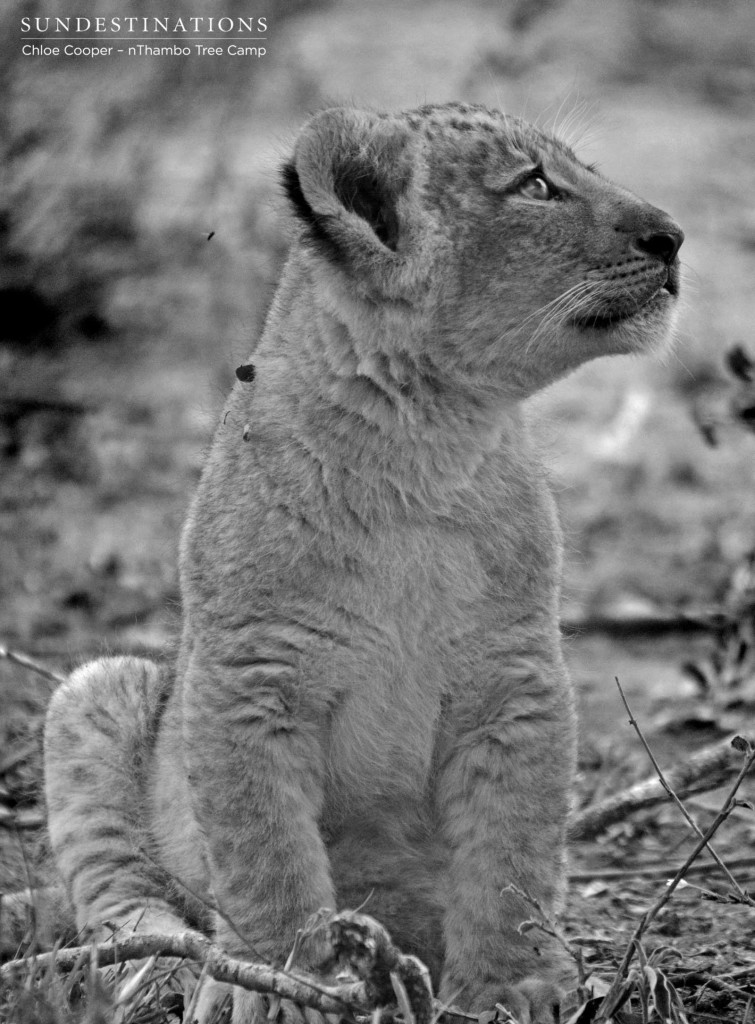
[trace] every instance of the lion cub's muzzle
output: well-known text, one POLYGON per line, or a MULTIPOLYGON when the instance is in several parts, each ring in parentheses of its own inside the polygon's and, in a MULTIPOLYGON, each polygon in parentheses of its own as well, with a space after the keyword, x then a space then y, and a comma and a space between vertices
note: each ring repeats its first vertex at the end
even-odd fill
POLYGON ((659 216, 659 222, 655 229, 637 235, 632 242, 632 246, 641 253, 653 260, 659 261, 666 270, 666 278, 662 287, 673 296, 677 296, 679 289, 679 264, 677 255, 684 240, 684 233, 677 223, 666 214, 651 207, 659 216))
POLYGON ((576 327, 603 330, 617 325, 650 308, 672 302, 678 296, 680 279, 678 253, 684 239, 684 233, 677 223, 665 212, 633 198, 622 204, 603 234, 605 245, 602 259, 587 272, 586 277, 591 286, 583 295, 578 307, 573 313, 572 322, 576 327))
POLYGON ((673 295, 677 295, 679 281, 677 256, 684 239, 684 233, 679 225, 665 212, 645 203, 640 202, 624 209, 614 222, 613 228, 621 246, 633 256, 639 256, 647 262, 649 271, 658 273, 664 280, 662 286, 673 295))

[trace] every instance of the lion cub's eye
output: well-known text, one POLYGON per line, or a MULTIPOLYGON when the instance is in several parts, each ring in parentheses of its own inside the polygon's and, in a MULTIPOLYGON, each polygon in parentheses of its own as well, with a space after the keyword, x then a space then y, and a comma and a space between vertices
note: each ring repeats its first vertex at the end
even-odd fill
POLYGON ((531 199, 541 201, 548 201, 556 198, 557 194, 555 190, 549 183, 542 174, 532 174, 518 186, 518 190, 521 194, 531 199))

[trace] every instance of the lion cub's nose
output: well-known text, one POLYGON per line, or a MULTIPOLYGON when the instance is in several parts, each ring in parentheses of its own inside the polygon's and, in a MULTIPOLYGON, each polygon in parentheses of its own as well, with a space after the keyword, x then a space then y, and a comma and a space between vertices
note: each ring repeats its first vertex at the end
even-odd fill
POLYGON ((667 227, 665 231, 651 233, 637 238, 635 242, 637 248, 649 255, 657 257, 664 261, 669 266, 676 256, 684 240, 684 234, 681 228, 674 224, 667 227))

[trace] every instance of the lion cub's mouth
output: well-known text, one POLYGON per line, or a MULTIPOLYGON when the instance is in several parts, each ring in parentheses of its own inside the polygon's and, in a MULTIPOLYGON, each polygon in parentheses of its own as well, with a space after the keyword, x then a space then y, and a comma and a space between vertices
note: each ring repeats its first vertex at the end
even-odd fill
POLYGON ((657 289, 642 299, 637 298, 632 305, 623 305, 619 308, 577 316, 572 321, 573 325, 580 329, 599 330, 608 330, 622 323, 629 321, 647 311, 656 309, 661 307, 668 301, 667 296, 675 300, 679 292, 679 272, 677 266, 673 265, 668 268, 666 279, 657 289))

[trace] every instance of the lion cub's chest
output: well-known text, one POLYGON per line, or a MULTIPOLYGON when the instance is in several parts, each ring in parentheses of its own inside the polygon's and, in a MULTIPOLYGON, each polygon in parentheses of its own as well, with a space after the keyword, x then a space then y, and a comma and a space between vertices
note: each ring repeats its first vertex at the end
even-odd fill
POLYGON ((326 745, 330 777, 325 821, 337 830, 339 821, 360 807, 420 799, 431 769, 436 732, 448 695, 460 681, 456 655, 464 635, 473 631, 480 605, 484 601, 485 577, 470 538, 411 530, 387 538, 378 559, 348 587, 352 627, 347 644, 329 652, 318 665, 317 674, 339 675, 341 697, 330 718, 326 745))
MULTIPOLYGON (((443 717, 452 713, 456 698, 468 690, 483 673, 490 674, 491 656, 515 641, 513 624, 549 605, 555 587, 558 545, 547 508, 533 518, 533 505, 526 520, 508 522, 496 516, 477 524, 439 520, 432 524, 398 530, 383 539, 372 569, 361 576, 364 594, 351 594, 351 608, 359 624, 348 645, 324 671, 333 671, 334 665, 347 676, 343 701, 332 718, 329 741, 333 799, 337 806, 348 807, 351 793, 363 804, 394 797, 420 798, 430 778, 443 717)), ((505 677, 505 664, 500 665, 502 683, 505 677)))
MULTIPOLYGON (((511 520, 495 516, 473 528, 463 522, 443 521, 417 528, 396 531, 383 539, 377 565, 361 577, 365 588, 365 622, 371 621, 378 637, 383 631, 398 660, 405 680, 419 673, 434 673, 441 691, 445 685, 457 686, 460 673, 474 673, 474 661, 487 658, 487 640, 496 645, 511 623, 539 614, 549 604, 558 585, 559 540, 546 509, 535 510, 530 504, 527 517, 511 520)), ((385 667, 389 678, 399 669, 388 660, 385 667)), ((427 679, 421 683, 426 692, 427 679)))

